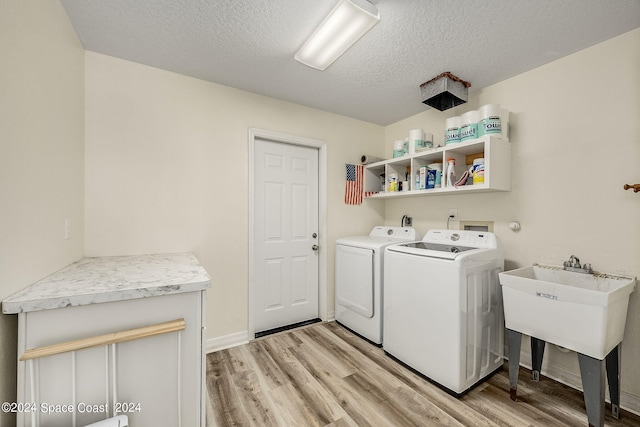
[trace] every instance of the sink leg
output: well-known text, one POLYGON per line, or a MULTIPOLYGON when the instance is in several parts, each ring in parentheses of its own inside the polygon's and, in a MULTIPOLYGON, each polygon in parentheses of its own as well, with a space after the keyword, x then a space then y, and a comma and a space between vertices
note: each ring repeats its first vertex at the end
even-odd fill
POLYGON ((619 419, 620 389, 620 370, 621 366, 620 359, 621 361, 620 343, 606 356, 606 370, 609 387, 609 391, 611 403, 612 414, 614 418, 619 419))
POLYGON ((508 329, 507 330, 508 347, 509 367, 510 391, 510 397, 514 402, 516 399, 519 368, 519 363, 521 347, 521 343, 522 333, 508 329))
POLYGON ((603 361, 580 353, 578 353, 579 364, 582 379, 584 399, 588 418, 589 426, 600 427, 604 426, 604 392, 605 370, 603 361))
POLYGON ((534 381, 539 381, 540 374, 544 352, 545 346, 545 341, 531 336, 532 365, 532 375, 534 381))

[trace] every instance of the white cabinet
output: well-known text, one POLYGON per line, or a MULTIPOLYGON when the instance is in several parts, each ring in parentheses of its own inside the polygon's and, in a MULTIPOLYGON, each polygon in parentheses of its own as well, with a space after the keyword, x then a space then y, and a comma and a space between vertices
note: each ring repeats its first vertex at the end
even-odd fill
POLYGON ((205 426, 205 388, 204 335, 206 290, 210 285, 210 277, 192 254, 151 254, 130 256, 83 258, 2 301, 3 314, 18 314, 17 405, 15 409, 18 427, 87 425, 118 414, 127 415, 131 426, 205 426), (168 324, 181 326, 174 328, 164 328, 168 324))
POLYGON ((451 194, 471 192, 506 191, 511 190, 511 143, 507 140, 487 135, 480 138, 459 143, 455 143, 427 151, 370 164, 365 167, 365 192, 380 192, 367 197, 368 199, 391 198, 436 194, 451 194), (475 156, 484 158, 485 170, 484 183, 454 187, 447 187, 419 190, 414 190, 416 178, 421 166, 425 166, 432 163, 441 162, 445 170, 448 158, 455 158, 457 175, 461 176, 467 167, 467 160, 475 156), (387 184, 382 192, 381 174, 388 178, 391 174, 398 174, 399 180, 403 181, 408 169, 409 173, 409 190, 389 192, 387 184))
MULTIPOLYGON (((78 427, 112 416, 114 408, 128 416, 130 425, 145 426, 204 426, 204 413, 203 409, 205 366, 203 358, 203 329, 205 290, 161 296, 22 313, 18 314, 18 351, 21 356, 26 350, 67 341, 136 328, 178 319, 185 319, 185 330, 119 343, 115 348, 102 346, 28 361, 20 361, 18 367, 18 402, 32 403, 37 412, 35 425, 71 425, 74 414, 78 427)), ((31 413, 24 411, 17 414, 17 426, 33 426, 31 413)))

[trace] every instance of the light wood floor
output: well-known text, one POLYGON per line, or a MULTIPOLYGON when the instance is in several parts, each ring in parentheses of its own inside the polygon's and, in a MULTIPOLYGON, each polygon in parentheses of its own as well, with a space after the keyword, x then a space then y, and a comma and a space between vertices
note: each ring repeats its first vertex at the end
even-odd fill
MULTIPOLYGON (((334 322, 330 322, 269 336, 242 346, 207 354, 207 386, 209 394, 208 426, 475 426, 587 426, 582 393, 546 378, 537 383, 530 381, 531 373, 521 367, 517 402, 510 401, 507 367, 460 398, 453 397, 385 355, 382 349, 368 343, 334 322)), ((623 411, 620 421, 612 418, 607 404, 606 426, 640 426, 640 417, 623 411)))

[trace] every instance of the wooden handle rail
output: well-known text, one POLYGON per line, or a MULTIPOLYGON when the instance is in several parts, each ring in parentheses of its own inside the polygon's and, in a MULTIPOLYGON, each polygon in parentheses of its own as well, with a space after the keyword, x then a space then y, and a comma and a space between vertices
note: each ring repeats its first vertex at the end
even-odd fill
POLYGON ((624 187, 625 190, 632 189, 633 189, 635 193, 640 192, 640 184, 632 184, 634 185, 625 184, 624 187))
POLYGON ((103 335, 80 339, 26 350, 20 358, 20 361, 24 361, 88 348, 124 342, 157 335, 184 330, 186 326, 185 319, 177 319, 175 320, 138 328, 110 333, 103 335))

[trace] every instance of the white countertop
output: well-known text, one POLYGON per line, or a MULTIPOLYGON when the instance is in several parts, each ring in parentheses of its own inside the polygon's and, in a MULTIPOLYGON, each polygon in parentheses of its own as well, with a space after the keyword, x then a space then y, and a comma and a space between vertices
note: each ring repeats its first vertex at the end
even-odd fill
POLYGON ((3 314, 10 314, 133 299, 204 290, 210 286, 210 278, 195 256, 188 253, 179 254, 159 254, 84 258, 62 269, 26 288, 10 296, 1 302, 3 314))

